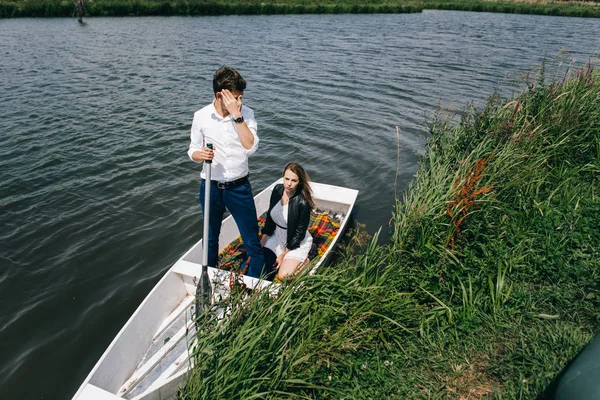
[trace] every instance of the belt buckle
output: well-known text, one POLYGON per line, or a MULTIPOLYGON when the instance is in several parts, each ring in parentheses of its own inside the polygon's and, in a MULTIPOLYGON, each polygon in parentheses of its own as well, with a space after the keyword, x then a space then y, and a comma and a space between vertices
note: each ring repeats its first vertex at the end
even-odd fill
POLYGON ((217 188, 220 189, 225 189, 227 188, 227 184, 224 182, 217 182, 217 188))

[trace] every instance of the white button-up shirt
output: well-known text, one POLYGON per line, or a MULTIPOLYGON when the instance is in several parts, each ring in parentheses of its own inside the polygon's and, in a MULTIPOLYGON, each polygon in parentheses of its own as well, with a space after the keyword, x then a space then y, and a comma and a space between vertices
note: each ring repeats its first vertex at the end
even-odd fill
MULTIPOLYGON (((212 102, 194 114, 191 130, 191 140, 188 152, 188 156, 194 161, 191 155, 196 151, 200 151, 208 143, 212 143, 215 152, 212 163, 211 180, 223 182, 230 182, 248 175, 248 157, 257 151, 259 140, 257 133, 257 123, 252 109, 243 105, 241 110, 244 120, 254 137, 253 147, 249 150, 243 147, 238 136, 236 124, 230 115, 224 118, 218 114, 212 102)), ((201 173, 201 178, 205 178, 205 168, 209 164, 205 164, 201 173)))

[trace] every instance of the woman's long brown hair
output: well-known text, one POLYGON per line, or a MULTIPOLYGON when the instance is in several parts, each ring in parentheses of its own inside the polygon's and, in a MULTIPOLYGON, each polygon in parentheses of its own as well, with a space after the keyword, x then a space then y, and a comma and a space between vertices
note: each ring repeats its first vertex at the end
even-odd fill
POLYGON ((304 169, 301 165, 295 162, 288 162, 284 167, 282 175, 285 175, 286 170, 289 170, 298 176, 299 180, 299 186, 301 193, 312 209, 315 209, 316 207, 313 197, 312 191, 309 184, 310 179, 308 175, 304 169))

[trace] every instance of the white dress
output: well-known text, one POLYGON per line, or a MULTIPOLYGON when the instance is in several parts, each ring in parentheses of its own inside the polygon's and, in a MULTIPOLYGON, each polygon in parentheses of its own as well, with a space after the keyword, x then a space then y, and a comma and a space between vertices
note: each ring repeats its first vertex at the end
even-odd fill
MULTIPOLYGON (((277 257, 285 250, 287 243, 287 230, 280 227, 287 227, 288 211, 288 204, 282 206, 280 201, 278 201, 271 211, 270 215, 276 225, 274 233, 267 240, 265 247, 270 249, 277 257)), ((288 252, 284 257, 284 259, 292 259, 303 262, 306 259, 310 251, 313 239, 311 235, 307 230, 303 239, 299 247, 288 252)))

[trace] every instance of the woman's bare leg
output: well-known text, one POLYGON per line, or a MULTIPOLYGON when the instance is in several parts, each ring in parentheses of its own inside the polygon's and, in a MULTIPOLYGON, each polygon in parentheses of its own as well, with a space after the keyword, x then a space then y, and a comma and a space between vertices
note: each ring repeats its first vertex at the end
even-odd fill
POLYGON ((301 263, 302 262, 294 259, 284 259, 279 268, 276 278, 280 279, 280 280, 285 278, 294 274, 296 270, 301 263))

